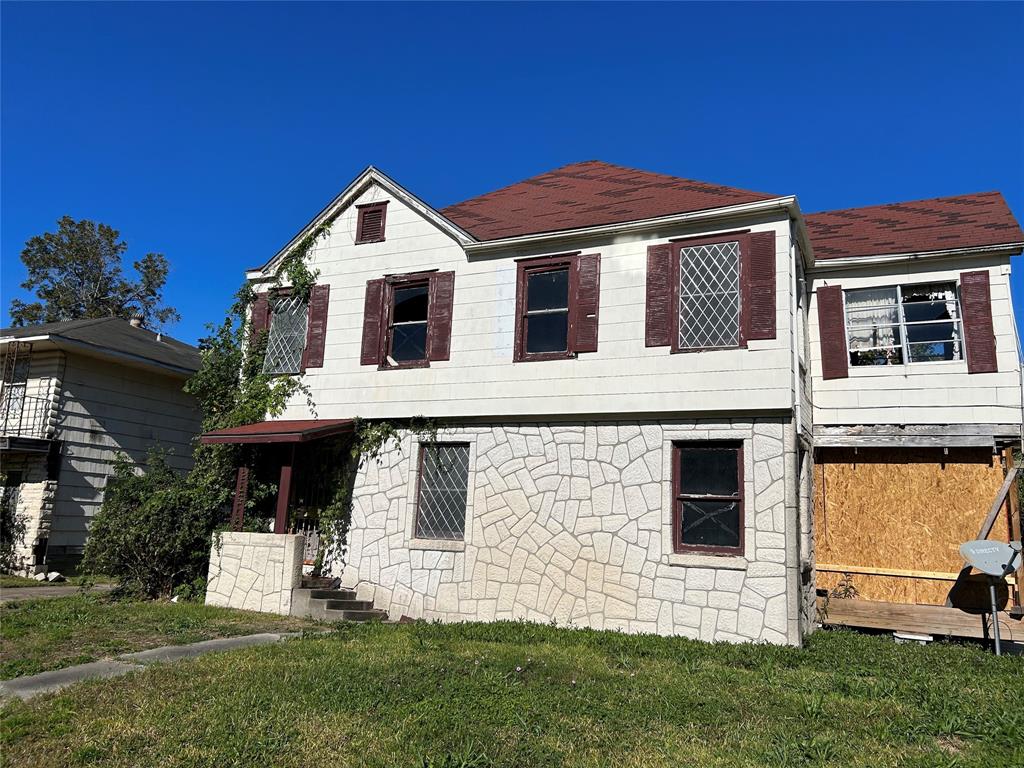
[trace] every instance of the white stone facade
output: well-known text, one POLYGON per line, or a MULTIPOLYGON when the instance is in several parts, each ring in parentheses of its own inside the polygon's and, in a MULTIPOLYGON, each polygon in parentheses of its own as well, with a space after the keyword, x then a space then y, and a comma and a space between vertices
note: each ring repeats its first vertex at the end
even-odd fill
POLYGON ((21 483, 17 487, 17 501, 14 515, 25 523, 24 536, 17 545, 15 557, 17 561, 15 568, 16 572, 30 575, 45 568, 43 564, 35 565, 34 550, 42 543, 44 547, 50 531, 57 482, 48 478, 47 455, 25 454, 5 458, 3 472, 8 473, 20 473, 21 483))
POLYGON ((286 615, 290 615, 293 588, 300 587, 303 546, 303 537, 299 535, 279 535, 267 533, 224 532, 215 535, 210 558, 205 604, 286 615))
POLYGON ((457 542, 420 541, 412 538, 419 437, 407 433, 401 445, 363 467, 356 480, 348 555, 341 581, 396 619, 405 616, 448 621, 514 619, 718 640, 799 644, 805 627, 801 621, 801 522, 795 433, 789 418, 779 418, 474 425, 446 429, 438 439, 470 443, 469 488, 465 541, 457 542), (745 551, 741 557, 673 553, 671 458, 674 441, 743 440, 745 551))

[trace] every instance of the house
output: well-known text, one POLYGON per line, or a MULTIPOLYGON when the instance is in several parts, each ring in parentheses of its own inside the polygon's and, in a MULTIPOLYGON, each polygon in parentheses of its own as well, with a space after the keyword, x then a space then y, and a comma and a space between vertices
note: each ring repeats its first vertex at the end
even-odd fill
POLYGON ((3 499, 24 520, 27 530, 20 554, 24 572, 73 569, 82 556, 90 520, 99 509, 115 456, 122 453, 143 464, 149 447, 158 446, 168 450, 168 464, 183 471, 191 467, 192 442, 200 430, 200 414, 192 398, 181 390, 186 379, 199 368, 198 349, 121 319, 109 317, 3 329, 0 333, 3 375, 0 391, 0 459, 4 478, 3 499))
MULTIPOLYGON (((317 596, 297 589, 302 542, 286 534, 323 504, 324 457, 347 439, 354 417, 399 421, 425 415, 443 424, 436 437, 405 429, 401 446, 364 465, 354 483, 351 528, 335 607, 444 621, 518 619, 723 640, 799 644, 816 619, 816 590, 864 578, 917 578, 916 548, 886 545, 905 560, 882 569, 864 544, 890 528, 927 528, 955 579, 959 530, 980 523, 1004 479, 1004 449, 1020 440, 1022 413, 1019 358, 1009 290, 1009 258, 1024 246, 1023 232, 998 192, 804 216, 795 196, 755 192, 588 161, 563 167, 438 211, 373 167, 367 169, 268 262, 246 274, 260 296, 253 307, 253 329, 268 334, 267 371, 300 374, 317 408, 313 419, 301 397, 278 419, 207 434, 206 442, 262 443, 267 450, 263 479, 280 483, 274 534, 234 534, 212 558, 208 601, 286 612, 306 609, 317 596), (323 230, 307 258, 318 279, 306 303, 272 283, 282 261, 302 239, 323 230), (907 477, 942 492, 909 505, 929 521, 906 519, 907 477), (830 553, 829 572, 816 569, 816 549, 830 553), (934 531, 948 507, 957 522, 934 531), (868 453, 874 470, 865 474, 859 453, 868 453), (850 490, 867 477, 872 494, 850 490)), ((244 501, 250 468, 239 468, 238 499, 244 501)))

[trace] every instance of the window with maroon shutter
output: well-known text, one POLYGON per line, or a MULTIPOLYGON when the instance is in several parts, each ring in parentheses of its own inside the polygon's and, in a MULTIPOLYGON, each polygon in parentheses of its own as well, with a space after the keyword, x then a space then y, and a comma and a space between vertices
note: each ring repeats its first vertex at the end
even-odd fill
POLYGON ((450 356, 450 343, 454 290, 454 272, 423 272, 403 275, 396 275, 368 282, 364 310, 364 321, 361 364, 368 365, 375 364, 382 368, 427 367, 430 361, 448 360, 450 356))
POLYGON ((744 286, 743 300, 741 306, 746 340, 763 340, 776 338, 776 255, 775 232, 768 232, 756 232, 750 235, 749 246, 743 255, 741 274, 744 286))
POLYGON ((357 229, 355 243, 360 244, 385 241, 385 226, 388 201, 381 202, 357 205, 357 229))
POLYGON ((741 279, 744 263, 749 261, 751 243, 749 233, 740 232, 710 237, 689 238, 672 243, 672 289, 674 293, 673 305, 675 326, 672 336, 672 351, 677 352, 693 352, 741 347, 746 345, 745 332, 748 324, 745 320, 750 291, 747 281, 741 279))
POLYGON ((600 277, 600 254, 569 254, 520 260, 517 265, 516 336, 514 350, 514 362, 572 358, 581 352, 597 351, 598 340, 600 277))
POLYGON ((270 315, 269 296, 267 292, 257 293, 252 306, 250 324, 250 338, 254 337, 258 333, 266 330, 269 325, 270 315))
POLYGON ((966 343, 968 373, 989 373, 998 371, 995 336, 992 317, 990 280, 988 270, 961 273, 960 278, 960 287, 966 343))
POLYGON ((838 286, 821 286, 816 290, 823 378, 828 379, 844 378, 848 377, 847 344, 844 317, 842 287, 838 286))
POLYGON ((312 286, 309 302, 308 312, 307 335, 302 364, 303 369, 323 367, 326 338, 326 330, 328 314, 330 286, 325 284, 312 286))

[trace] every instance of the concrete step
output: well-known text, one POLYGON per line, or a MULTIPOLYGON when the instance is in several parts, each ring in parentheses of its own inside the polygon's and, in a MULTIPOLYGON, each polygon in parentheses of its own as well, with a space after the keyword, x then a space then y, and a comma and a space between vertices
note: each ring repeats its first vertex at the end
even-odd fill
POLYGON ((310 592, 310 599, 341 600, 356 600, 356 594, 353 590, 335 589, 312 589, 310 592))
POLYGON ((318 617, 326 621, 350 621, 354 622, 387 621, 387 615, 385 611, 379 610, 364 610, 360 611, 344 610, 334 610, 325 608, 318 617))
POLYGON ((306 589, 331 589, 337 580, 336 577, 321 577, 303 576, 301 580, 301 588, 306 589))
POLYGON ((366 611, 373 608, 373 601, 359 600, 351 598, 345 599, 331 599, 324 601, 326 610, 366 611))

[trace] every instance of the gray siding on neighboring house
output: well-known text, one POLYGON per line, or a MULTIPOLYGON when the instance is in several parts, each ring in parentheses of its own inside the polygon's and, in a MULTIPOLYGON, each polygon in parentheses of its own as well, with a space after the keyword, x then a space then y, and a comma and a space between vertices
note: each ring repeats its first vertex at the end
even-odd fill
POLYGON ((62 442, 62 457, 48 549, 55 558, 78 555, 83 547, 89 522, 99 509, 115 456, 122 452, 137 462, 144 462, 151 446, 168 450, 170 465, 184 471, 191 467, 192 441, 200 430, 200 414, 191 397, 182 391, 184 379, 80 355, 68 355, 63 376, 57 420, 56 438, 62 442))

